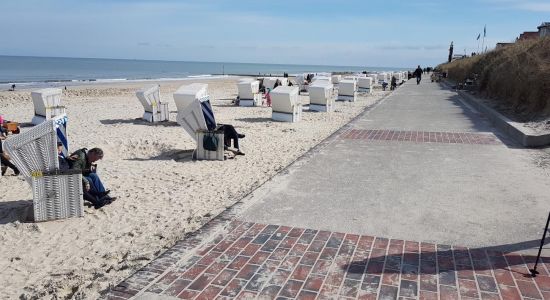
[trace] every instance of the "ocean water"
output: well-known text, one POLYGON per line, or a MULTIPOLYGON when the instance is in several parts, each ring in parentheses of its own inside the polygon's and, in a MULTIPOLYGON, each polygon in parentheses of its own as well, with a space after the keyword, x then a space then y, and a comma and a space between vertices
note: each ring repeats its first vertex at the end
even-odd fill
POLYGON ((348 72, 375 71, 386 71, 403 70, 394 68, 381 68, 350 66, 293 65, 277 64, 202 62, 143 60, 111 59, 78 58, 35 57, 13 56, 0 56, 0 87, 7 87, 14 83, 19 86, 39 86, 43 85, 52 86, 79 84, 86 82, 137 80, 175 79, 213 76, 225 74, 236 75, 281 75, 285 72, 291 74, 310 72, 348 72))

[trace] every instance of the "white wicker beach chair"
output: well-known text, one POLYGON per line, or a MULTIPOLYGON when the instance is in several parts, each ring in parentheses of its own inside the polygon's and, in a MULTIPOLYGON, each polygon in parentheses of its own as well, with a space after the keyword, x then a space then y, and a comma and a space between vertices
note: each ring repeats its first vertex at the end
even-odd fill
POLYGON ((302 105, 298 93, 298 87, 280 86, 271 91, 272 107, 272 119, 276 121, 291 122, 297 122, 301 120, 302 110, 302 105))
POLYGON ((66 122, 66 116, 46 121, 18 135, 11 137, 5 141, 4 146, 11 159, 31 186, 33 191, 33 209, 35 221, 43 221, 83 216, 82 177, 80 170, 68 170, 60 171, 57 153, 57 144, 60 139, 58 135, 60 123, 66 122))
POLYGON ((345 79, 339 82, 338 95, 337 100, 340 101, 348 101, 353 102, 356 100, 357 88, 357 81, 355 80, 349 79, 345 79))
POLYGON ((61 105, 61 100, 62 90, 58 88, 47 88, 31 92, 31 96, 33 101, 34 109, 34 116, 31 122, 35 125, 39 124, 45 121, 66 113, 66 108, 61 105))
POLYGON ((224 160, 224 136, 223 131, 216 131, 216 123, 210 102, 207 90, 208 85, 195 83, 190 85, 179 88, 174 94, 174 99, 178 110, 177 121, 192 138, 197 142, 197 146, 193 156, 197 159, 202 160, 224 160), (204 138, 209 135, 214 135, 218 141, 218 146, 216 151, 209 151, 205 149, 203 144, 204 138))
POLYGON ((144 108, 145 112, 144 111, 143 119, 151 123, 166 121, 169 119, 169 112, 168 103, 163 103, 160 98, 160 87, 161 86, 157 85, 146 87, 137 91, 136 95, 139 100, 144 108))
POLYGON ((277 81, 279 81, 281 87, 282 86, 288 86, 288 78, 280 77, 267 77, 263 79, 263 84, 266 89, 268 89, 273 90, 277 81))
POLYGON ((240 81, 237 83, 239 99, 239 106, 246 106, 248 107, 261 105, 262 96, 259 92, 259 81, 257 80, 250 81, 249 79, 245 81, 240 81))
POLYGON ((371 93, 372 89, 372 78, 368 77, 359 77, 357 81, 357 86, 358 92, 360 92, 371 93))
POLYGON ((338 84, 342 78, 342 76, 340 75, 333 75, 331 76, 332 84, 338 84))
POLYGON ((309 88, 310 105, 309 108, 311 111, 328 112, 333 111, 334 105, 333 91, 334 85, 325 81, 317 81, 312 84, 309 88))
POLYGON ((372 73, 368 74, 367 73, 367 77, 371 78, 372 80, 372 85, 375 86, 378 84, 378 74, 372 73))
POLYGON ((315 76, 312 81, 312 83, 319 82, 323 82, 321 81, 332 84, 332 77, 330 76, 315 76))
POLYGON ((382 72, 377 74, 378 83, 381 84, 385 82, 388 83, 389 80, 388 75, 387 73, 382 72))

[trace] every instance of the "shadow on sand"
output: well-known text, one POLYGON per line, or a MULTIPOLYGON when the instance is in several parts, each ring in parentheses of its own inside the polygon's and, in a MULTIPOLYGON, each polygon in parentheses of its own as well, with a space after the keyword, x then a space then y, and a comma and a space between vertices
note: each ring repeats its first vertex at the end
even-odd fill
POLYGON ((140 118, 135 118, 137 119, 114 119, 100 120, 100 122, 104 125, 128 124, 141 125, 154 126, 175 127, 180 125, 176 122, 172 121, 168 121, 153 123, 148 122, 140 118))
POLYGON ((163 152, 158 155, 152 157, 146 158, 135 158, 127 159, 125 160, 136 161, 147 161, 156 160, 160 161, 165 160, 173 160, 179 162, 185 162, 192 161, 193 159, 193 154, 194 150, 187 150, 171 149, 173 150, 168 150, 163 152))

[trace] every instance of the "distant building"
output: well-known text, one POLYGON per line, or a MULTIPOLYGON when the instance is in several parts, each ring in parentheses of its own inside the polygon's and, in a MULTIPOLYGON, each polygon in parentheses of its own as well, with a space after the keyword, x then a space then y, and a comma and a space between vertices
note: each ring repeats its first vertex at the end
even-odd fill
POLYGON ((543 37, 550 36, 550 22, 544 22, 539 26, 537 27, 539 31, 539 37, 543 37))
POLYGON ((537 39, 539 38, 539 32, 537 31, 531 31, 533 32, 526 31, 519 35, 518 41, 526 40, 537 39))
POLYGON ((496 45, 496 49, 498 49, 511 45, 515 44, 513 43, 497 43, 496 45))

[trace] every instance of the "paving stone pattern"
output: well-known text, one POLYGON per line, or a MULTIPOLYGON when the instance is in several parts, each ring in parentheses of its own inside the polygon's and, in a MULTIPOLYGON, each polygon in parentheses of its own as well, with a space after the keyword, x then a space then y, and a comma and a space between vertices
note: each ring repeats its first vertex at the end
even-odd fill
POLYGON ((364 130, 352 129, 342 134, 342 139, 368 140, 389 141, 405 141, 421 143, 439 143, 462 144, 469 144, 490 145, 501 144, 494 134, 490 133, 451 132, 435 132, 413 131, 376 130, 364 130))
POLYGON ((109 292, 105 299, 128 299, 142 292, 187 299, 550 299, 550 259, 545 260, 538 270, 542 273, 536 278, 529 277, 528 269, 534 262, 534 257, 511 253, 390 239, 376 237, 254 223, 233 220, 227 223, 224 233, 215 235, 213 239, 206 243, 192 237, 182 241, 173 248, 109 292), (185 258, 176 262, 177 257, 185 258))

